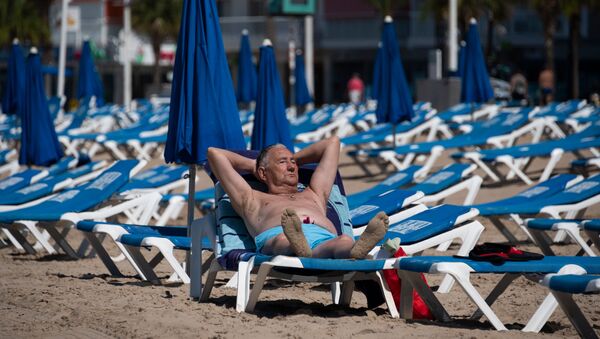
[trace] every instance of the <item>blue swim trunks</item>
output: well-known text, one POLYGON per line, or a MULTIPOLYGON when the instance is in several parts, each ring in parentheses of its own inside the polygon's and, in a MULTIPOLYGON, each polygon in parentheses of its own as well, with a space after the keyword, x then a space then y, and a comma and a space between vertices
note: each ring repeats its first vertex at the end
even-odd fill
MULTIPOLYGON (((308 244, 311 249, 315 248, 322 243, 333 239, 338 237, 324 228, 313 224, 306 224, 302 223, 302 229, 308 244)), ((255 241, 256 247, 258 252, 261 252, 266 242, 279 234, 283 233, 283 229, 282 226, 276 226, 265 231, 261 233, 255 237, 255 241)))

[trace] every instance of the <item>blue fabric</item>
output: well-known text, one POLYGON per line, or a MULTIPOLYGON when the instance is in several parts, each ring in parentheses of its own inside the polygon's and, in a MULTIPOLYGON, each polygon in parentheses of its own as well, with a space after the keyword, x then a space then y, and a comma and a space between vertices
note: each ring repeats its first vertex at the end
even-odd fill
POLYGON ((395 188, 399 188, 411 182, 414 178, 415 172, 422 168, 421 166, 413 165, 405 169, 397 172, 389 176, 384 180, 376 185, 368 189, 347 196, 348 203, 351 209, 356 208, 363 204, 371 198, 395 188))
POLYGON ((79 167, 58 175, 50 176, 42 179, 38 182, 24 187, 15 191, 0 195, 0 205, 19 205, 45 196, 55 191, 55 186, 69 179, 73 179, 93 171, 97 166, 98 162, 94 162, 79 167))
POLYGON ((26 84, 25 71, 25 60, 21 46, 17 43, 13 43, 11 49, 8 61, 6 82, 4 88, 2 100, 2 112, 5 114, 15 114, 19 117, 24 107, 25 99, 25 88, 26 84))
POLYGON ((471 166, 467 164, 454 163, 431 175, 422 182, 411 187, 410 190, 420 191, 427 195, 435 194, 461 181, 462 179, 462 173, 471 166))
MULTIPOLYGON (((305 237, 310 248, 314 249, 321 244, 325 242, 333 239, 337 237, 337 236, 328 231, 324 228, 320 226, 312 224, 302 224, 302 229, 305 237)), ((275 226, 257 235, 254 240, 255 240, 256 248, 258 252, 261 252, 266 242, 284 232, 282 226, 275 226)))
POLYGON ((131 170, 139 163, 137 160, 122 160, 117 162, 112 166, 104 171, 99 177, 90 182, 65 191, 64 192, 33 206, 6 212, 0 212, 0 221, 9 223, 18 220, 56 221, 60 219, 63 214, 71 212, 78 213, 89 209, 100 204, 108 199, 123 185, 128 181, 131 170))
MULTIPOLYGON (((528 108, 518 113, 502 113, 480 124, 477 129, 465 134, 460 135, 444 140, 417 143, 399 146, 393 149, 398 155, 413 153, 430 153, 435 146, 440 146, 446 149, 481 145, 486 143, 489 138, 509 133, 513 130, 522 126, 528 122, 528 108)), ((366 154, 373 157, 385 150, 390 150, 390 148, 382 148, 363 151, 366 154)), ((489 150, 491 151, 502 151, 500 150, 489 150)), ((481 152, 487 152, 487 149, 481 152)))
MULTIPOLYGON (((205 190, 196 191, 194 197, 196 202, 201 202, 209 199, 213 199, 215 196, 215 191, 214 187, 210 187, 212 188, 203 189, 205 190)), ((166 194, 164 195, 163 195, 161 200, 163 201, 167 201, 171 199, 172 197, 176 196, 180 196, 186 200, 186 202, 188 198, 188 194, 166 194)))
POLYGON ((383 54, 383 50, 381 46, 378 46, 373 68, 373 79, 371 93, 371 97, 376 99, 379 95, 381 86, 382 72, 383 54))
POLYGON ((101 106, 104 104, 103 89, 102 83, 99 75, 95 67, 92 53, 89 40, 83 43, 79 64, 79 73, 77 87, 77 98, 81 99, 94 96, 96 99, 96 106, 101 106))
POLYGON ((380 86, 378 90, 376 115, 378 123, 388 122, 393 124, 397 124, 406 120, 411 120, 414 115, 412 99, 406 79, 400 55, 400 51, 396 35, 395 27, 392 22, 387 22, 383 24, 382 39, 382 55, 380 86))
POLYGON ((595 257, 567 256, 545 256, 542 260, 520 261, 507 261, 501 264, 497 264, 485 261, 477 261, 466 258, 460 258, 444 256, 423 256, 417 257, 402 258, 399 263, 399 269, 427 273, 433 264, 446 262, 455 263, 464 263, 471 267, 477 273, 556 273, 563 267, 570 264, 578 265, 582 267, 590 274, 596 274, 600 273, 600 260, 595 257))
POLYGON ((461 84, 461 102, 469 103, 474 102, 478 103, 490 101, 494 96, 484 58, 480 41, 478 28, 476 23, 471 23, 467 35, 466 44, 464 54, 464 67, 462 71, 461 84))
MULTIPOLYGON (((175 249, 186 250, 191 250, 191 238, 184 236, 167 236, 159 235, 137 234, 123 234, 118 241, 126 245, 140 247, 145 238, 150 237, 156 237, 168 239, 174 245, 175 249)), ((201 245, 202 249, 212 250, 211 244, 209 238, 203 237, 201 245)), ((168 226, 162 228, 170 228, 168 226)))
POLYGON ((550 278, 549 287, 554 290, 567 293, 580 293, 599 292, 600 290, 596 287, 592 288, 588 288, 588 284, 595 282, 597 286, 600 280, 600 276, 596 275, 557 275, 550 278))
POLYGON ((473 208, 477 208, 482 216, 495 215, 514 213, 518 213, 513 211, 520 208, 525 208, 529 205, 533 205, 538 212, 543 206, 540 201, 547 197, 550 197, 564 190, 564 189, 569 182, 578 176, 571 174, 561 174, 529 188, 522 192, 514 196, 508 198, 482 204, 472 206, 473 208))
POLYGON ((439 205, 439 206, 426 210, 399 222, 389 225, 388 231, 380 243, 381 244, 388 239, 400 238, 401 245, 409 245, 432 237, 452 229, 455 226, 457 218, 469 212, 470 207, 447 205, 439 205))
POLYGON ((270 145, 280 143, 286 146, 288 149, 293 150, 293 144, 291 138, 289 123, 286 116, 284 100, 279 73, 277 69, 274 52, 272 46, 261 46, 260 52, 257 101, 256 103, 254 123, 251 138, 251 149, 256 150, 260 150, 270 145))
POLYGON ((454 117, 468 115, 473 111, 475 111, 481 108, 481 104, 476 103, 470 104, 466 104, 458 104, 453 106, 448 109, 437 114, 436 116, 443 120, 444 122, 448 122, 452 121, 454 117))
MULTIPOLYGON (((383 270, 386 260, 358 259, 332 259, 310 258, 299 258, 302 265, 303 269, 311 270, 334 271, 351 271, 370 272, 383 270)), ((274 256, 259 254, 254 257, 254 264, 257 265, 270 261, 274 256)), ((297 273, 302 274, 302 270, 297 273)))
POLYGON ((207 149, 212 146, 229 149, 245 149, 245 144, 241 127, 234 90, 223 45, 218 15, 215 2, 210 0, 185 0, 183 6, 174 67, 170 106, 169 123, 164 156, 167 163, 192 163, 199 164, 205 162, 207 149))
POLYGON ((583 222, 582 225, 583 229, 587 230, 596 231, 600 231, 600 219, 591 219, 593 220, 588 220, 583 222))
POLYGON ((76 158, 71 156, 67 156, 60 160, 55 164, 51 166, 47 169, 48 174, 52 176, 64 173, 65 172, 69 169, 74 167, 78 164, 79 160, 76 158))
POLYGON ((4 178, 0 180, 0 193, 3 195, 18 190, 31 184, 34 176, 38 175, 43 171, 35 169, 25 169, 25 170, 14 174, 8 177, 4 178))
POLYGON ((242 34, 238 59, 238 66, 237 101, 243 103, 249 103, 256 100, 257 92, 257 75, 255 66, 252 60, 252 52, 248 34, 242 34))
POLYGON ((49 110, 45 93, 44 84, 40 70, 40 56, 36 53, 30 53, 27 60, 26 75, 25 101, 24 108, 21 112, 21 146, 19 156, 19 163, 25 165, 49 166, 59 160, 63 155, 62 147, 60 146, 49 110))
POLYGON ((157 188, 173 182, 182 178, 184 174, 188 171, 188 168, 184 166, 174 166, 160 165, 136 175, 125 185, 118 192, 125 192, 130 190, 143 189, 157 188))
POLYGON ((294 87, 295 95, 295 105, 305 105, 313 101, 309 91, 306 79, 305 70, 304 59, 302 54, 296 54, 295 59, 295 68, 294 72, 295 78, 295 83, 294 87))
POLYGON ((350 216, 354 227, 357 227, 365 225, 377 214, 382 211, 389 215, 395 214, 403 208, 404 208, 406 199, 416 194, 418 192, 405 190, 394 189, 371 198, 360 206, 350 210, 350 216))
POLYGON ((580 219, 544 219, 539 218, 535 219, 531 219, 527 221, 526 225, 528 228, 547 231, 553 229, 555 224, 568 222, 569 223, 580 223, 583 221, 580 219))
POLYGON ((465 44, 460 46, 458 54, 458 66, 457 73, 456 71, 458 77, 463 78, 464 74, 465 67, 466 49, 466 41, 465 44))

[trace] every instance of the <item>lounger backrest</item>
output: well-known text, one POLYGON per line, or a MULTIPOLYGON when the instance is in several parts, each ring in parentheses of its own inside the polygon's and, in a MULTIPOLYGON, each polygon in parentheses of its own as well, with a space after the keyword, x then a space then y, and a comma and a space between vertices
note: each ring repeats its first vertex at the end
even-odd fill
POLYGON ((183 178, 184 174, 189 170, 184 166, 177 166, 159 165, 136 175, 125 185, 118 192, 122 192, 139 189, 144 189, 157 188, 168 184, 183 178))
POLYGON ((431 175, 422 182, 412 187, 411 190, 420 191, 427 195, 437 193, 462 180, 464 171, 466 171, 472 165, 468 164, 454 163, 431 175))
POLYGON ((139 161, 135 160, 122 160, 116 162, 91 182, 75 187, 53 197, 36 206, 36 208, 58 211, 73 212, 81 212, 87 210, 104 202, 110 198, 120 187, 127 183, 139 165, 139 161))
POLYGON ((15 191, 19 189, 27 186, 36 180, 35 179, 41 175, 43 171, 35 169, 26 169, 26 170, 19 172, 1 180, 0 181, 0 193, 6 193, 15 191))
POLYGON ((553 196, 544 199, 542 202, 545 206, 558 205, 571 204, 579 202, 600 194, 600 174, 596 174, 576 184, 553 196))
POLYGON ((396 172, 378 184, 370 188, 354 194, 349 195, 347 199, 350 206, 356 207, 356 206, 361 204, 373 197, 379 195, 392 189, 399 188, 412 182, 414 178, 415 172, 423 167, 417 165, 413 165, 405 169, 397 172, 396 172))

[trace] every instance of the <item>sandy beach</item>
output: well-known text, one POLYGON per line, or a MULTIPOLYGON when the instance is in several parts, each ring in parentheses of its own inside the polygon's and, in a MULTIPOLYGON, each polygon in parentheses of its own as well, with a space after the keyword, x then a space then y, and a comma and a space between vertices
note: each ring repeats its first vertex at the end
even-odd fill
MULTIPOLYGON (((98 258, 71 260, 62 255, 27 255, 16 252, 11 246, 0 249, 0 333, 2 338, 160 338, 190 337, 212 338, 300 338, 323 337, 394 338, 432 337, 447 338, 576 337, 577 333, 561 310, 557 309, 540 334, 519 332, 548 292, 545 288, 522 278, 518 279, 493 306, 500 319, 509 326, 510 332, 496 332, 487 321, 472 321, 467 318, 476 309, 457 285, 447 294, 439 296, 446 308, 458 320, 448 324, 432 321, 408 321, 391 318, 385 306, 368 310, 365 297, 359 292, 355 292, 350 308, 331 305, 330 293, 326 285, 300 283, 296 284, 275 280, 269 281, 259 300, 254 314, 240 314, 235 311, 235 290, 224 286, 231 274, 220 274, 209 301, 201 304, 188 298, 189 286, 177 283, 154 286, 135 277, 133 270, 124 265, 120 265, 127 276, 122 278, 110 277, 98 258)), ((382 179, 385 175, 365 176, 347 157, 343 156, 340 168, 348 192, 356 192, 382 179)), ((521 182, 481 188, 477 202, 486 202, 509 196, 526 188, 521 182)), ((574 298, 600 334, 600 295, 579 295, 574 298)), ((475 275, 474 284, 480 291, 488 292, 499 281, 500 275, 475 275)), ((486 227, 480 241, 505 241, 488 219, 477 217, 486 227)), ((558 254, 573 254, 577 252, 577 245, 554 246, 558 254)), ((165 280, 171 272, 165 264, 160 264, 157 270, 165 280)), ((568 172, 570 157, 566 157, 558 168, 558 172, 568 172)), ((69 239, 75 244, 83 237, 78 231, 72 231, 69 239)), ((594 207, 586 212, 588 217, 600 217, 600 209, 594 207)), ((532 243, 522 243, 518 248, 540 252, 532 243)), ((429 282, 433 287, 441 281, 438 276, 430 276, 429 282)), ((525 236, 514 224, 511 229, 524 241, 525 236)), ((462 195, 458 195, 446 203, 460 203, 462 195)), ((208 179, 202 177, 199 187, 208 186, 208 179)), ((534 173, 544 166, 537 162, 532 169, 534 173)))

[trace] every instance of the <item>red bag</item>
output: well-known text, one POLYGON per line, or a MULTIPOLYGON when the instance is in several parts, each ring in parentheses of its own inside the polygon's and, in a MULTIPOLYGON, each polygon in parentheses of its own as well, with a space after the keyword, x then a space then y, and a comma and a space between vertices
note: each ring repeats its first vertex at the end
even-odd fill
MULTIPOLYGON (((413 292, 413 319, 423 319, 434 320, 433 316, 431 312, 423 300, 414 289, 413 292)), ((392 293, 395 302, 398 308, 400 305, 401 283, 400 279, 394 270, 384 270, 383 274, 392 293)), ((394 255, 395 258, 407 256, 401 247, 399 248, 394 255)), ((423 274, 421 274, 421 277, 426 284, 428 284, 423 274)))

